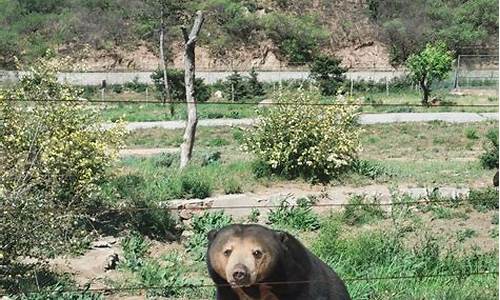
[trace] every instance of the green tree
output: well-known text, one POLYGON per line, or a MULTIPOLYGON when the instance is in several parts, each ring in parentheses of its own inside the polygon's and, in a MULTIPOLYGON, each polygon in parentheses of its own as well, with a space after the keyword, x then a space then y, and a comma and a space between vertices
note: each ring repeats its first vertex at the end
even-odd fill
MULTIPOLYGON (((178 101, 185 101, 185 92, 184 71, 175 69, 167 69, 167 76, 170 89, 170 94, 173 100, 178 101)), ((165 99, 165 89, 163 72, 161 69, 157 69, 151 76, 157 93, 156 97, 160 100, 165 99)), ((202 102, 206 102, 210 97, 210 90, 208 86, 204 83, 203 79, 196 78, 194 83, 195 87, 195 96, 196 100, 202 102)))
POLYGON ((223 91, 225 95, 225 97, 233 101, 241 101, 247 98, 249 94, 247 85, 246 78, 242 76, 239 72, 235 71, 231 75, 227 77, 226 81, 224 83, 224 87, 223 91))
POLYGON ((248 87, 248 91, 250 95, 254 97, 263 96, 265 93, 262 83, 258 81, 258 75, 253 66, 249 73, 248 87))
POLYGON ((310 77, 317 82, 320 88, 322 95, 326 95, 328 96, 335 95, 339 87, 341 86, 345 79, 345 72, 347 72, 347 69, 340 66, 341 61, 337 58, 323 55, 316 57, 311 65, 310 72, 310 77))
POLYGON ((434 81, 446 79, 452 67, 453 58, 452 53, 448 51, 444 43, 437 43, 435 44, 429 44, 419 53, 410 55, 407 60, 406 65, 410 73, 409 75, 415 83, 419 84, 420 88, 422 91, 422 103, 427 105, 431 91, 431 86, 434 81))

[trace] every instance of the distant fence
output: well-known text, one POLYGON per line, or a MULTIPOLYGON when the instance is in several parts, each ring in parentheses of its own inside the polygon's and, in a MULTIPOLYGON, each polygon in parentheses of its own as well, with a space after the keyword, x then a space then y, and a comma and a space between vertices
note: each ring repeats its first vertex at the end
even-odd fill
MULTIPOLYGON (((153 84, 151 77, 152 72, 73 72, 69 73, 59 73, 59 79, 76 85, 100 85, 104 79, 107 84, 122 84, 136 80, 138 83, 147 84, 153 84)), ((378 82, 404 76, 404 71, 394 70, 395 71, 379 70, 363 70, 358 71, 351 71, 346 73, 347 79, 373 81, 378 82)), ((279 71, 257 71, 259 80, 263 82, 276 82, 288 80, 305 80, 309 78, 309 71, 294 71, 283 70, 279 71)), ((234 73, 230 71, 198 71, 195 76, 203 79, 206 83, 211 84, 224 79, 234 73)), ((16 82, 19 76, 23 76, 24 72, 6 71, 0 71, 0 82, 16 82)), ((248 72, 242 71, 241 75, 247 76, 248 72)))

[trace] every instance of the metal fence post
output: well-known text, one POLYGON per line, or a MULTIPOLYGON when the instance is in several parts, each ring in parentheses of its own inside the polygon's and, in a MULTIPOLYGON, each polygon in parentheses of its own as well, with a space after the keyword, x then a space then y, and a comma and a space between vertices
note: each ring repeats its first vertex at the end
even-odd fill
POLYGON ((459 76, 460 60, 460 56, 462 55, 458 55, 457 62, 457 64, 455 74, 454 89, 458 89, 459 87, 459 82, 458 84, 459 76))

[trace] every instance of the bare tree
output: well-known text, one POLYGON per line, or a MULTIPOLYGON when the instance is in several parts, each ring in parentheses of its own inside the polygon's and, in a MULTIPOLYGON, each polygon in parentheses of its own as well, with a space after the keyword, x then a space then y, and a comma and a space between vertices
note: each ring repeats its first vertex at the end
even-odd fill
POLYGON ((197 11, 195 20, 189 36, 186 27, 181 27, 185 43, 184 50, 185 80, 186 97, 187 107, 187 121, 182 144, 181 149, 180 169, 184 168, 188 163, 192 157, 192 153, 195 137, 197 122, 197 113, 196 100, 194 97, 195 62, 195 49, 197 38, 204 20, 202 11, 197 11))

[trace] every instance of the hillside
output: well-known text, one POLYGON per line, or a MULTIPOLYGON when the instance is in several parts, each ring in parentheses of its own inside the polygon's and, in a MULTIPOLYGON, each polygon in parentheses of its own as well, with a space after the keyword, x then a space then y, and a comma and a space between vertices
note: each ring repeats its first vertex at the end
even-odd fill
POLYGON ((197 51, 197 64, 200 69, 247 69, 253 66, 263 69, 290 69, 303 67, 318 53, 335 54, 341 58, 345 66, 356 69, 386 69, 399 64, 410 54, 430 41, 443 40, 456 52, 464 53, 497 45, 498 37, 498 1, 480 0, 458 1, 454 0, 422 1, 399 0, 395 1, 375 0, 330 1, 326 0, 192 0, 188 1, 160 0, 143 1, 139 0, 0 0, 0 68, 14 68, 14 55, 25 65, 51 48, 61 54, 69 56, 89 70, 150 70, 156 68, 158 63, 158 35, 161 16, 164 21, 170 66, 182 67, 181 25, 190 23, 190 18, 198 8, 205 12, 206 19, 197 51))

